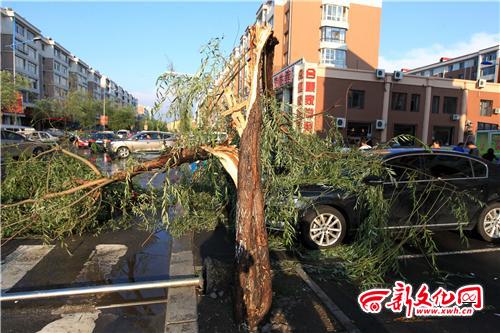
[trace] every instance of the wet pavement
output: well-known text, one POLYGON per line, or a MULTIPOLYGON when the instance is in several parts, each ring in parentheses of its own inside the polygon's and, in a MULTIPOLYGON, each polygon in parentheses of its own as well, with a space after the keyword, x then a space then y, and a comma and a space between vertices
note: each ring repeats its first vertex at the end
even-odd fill
MULTIPOLYGON (((401 276, 391 276, 389 283, 398 280, 413 284, 414 291, 423 283, 427 283, 431 291, 441 286, 448 290, 455 290, 462 286, 472 284, 481 284, 484 289, 484 309, 470 317, 425 317, 406 319, 403 314, 394 314, 384 310, 378 314, 367 314, 361 311, 357 299, 360 292, 352 284, 324 276, 311 271, 310 275, 328 295, 356 325, 363 332, 459 332, 499 332, 500 324, 500 245, 485 242, 472 233, 468 235, 467 242, 463 242, 458 233, 451 231, 435 232, 434 239, 437 243, 438 251, 437 264, 442 274, 435 274, 425 257, 415 256, 401 259, 401 276)), ((411 256, 418 252, 409 248, 406 253, 411 256)))

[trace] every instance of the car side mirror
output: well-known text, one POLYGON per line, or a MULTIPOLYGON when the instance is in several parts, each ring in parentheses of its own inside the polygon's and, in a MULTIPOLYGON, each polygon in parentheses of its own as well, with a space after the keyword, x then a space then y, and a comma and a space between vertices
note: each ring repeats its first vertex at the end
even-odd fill
POLYGON ((364 184, 371 186, 376 186, 383 185, 384 181, 381 177, 371 175, 366 177, 362 180, 364 184))

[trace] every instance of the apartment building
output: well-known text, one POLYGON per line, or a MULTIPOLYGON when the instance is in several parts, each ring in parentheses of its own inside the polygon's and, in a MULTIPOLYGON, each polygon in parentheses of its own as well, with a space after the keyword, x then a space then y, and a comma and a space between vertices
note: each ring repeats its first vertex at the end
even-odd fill
POLYGON ((43 71, 42 82, 41 98, 58 99, 65 99, 69 91, 69 78, 71 53, 61 45, 50 38, 46 38, 42 37, 41 42, 42 68, 43 71))
POLYGON ((83 93, 88 93, 88 82, 93 79, 90 74, 90 67, 83 61, 74 55, 70 60, 70 64, 69 85, 70 91, 75 91, 83 93))
POLYGON ((56 99, 64 99, 70 91, 79 91, 97 99, 107 98, 123 106, 128 105, 137 107, 137 99, 124 89, 108 78, 103 81, 105 88, 101 86, 102 73, 92 68, 86 63, 53 39, 42 35, 42 31, 10 8, 0 8, 1 18, 1 70, 7 70, 12 72, 14 76, 21 75, 29 81, 29 86, 21 91, 20 107, 15 110, 2 110, 2 124, 16 124, 27 123, 26 116, 33 112, 36 100, 45 98, 56 99))
MULTIPOLYGON (((399 71, 388 73, 378 67, 381 2, 368 0, 315 0, 308 1, 265 1, 256 12, 256 23, 271 25, 275 36, 279 42, 275 49, 273 83, 277 99, 282 102, 283 108, 294 115, 301 130, 323 134, 335 125, 349 142, 354 143, 364 137, 376 142, 385 142, 400 134, 411 134, 427 144, 435 139, 449 145, 465 141, 479 130, 500 129, 500 85, 493 78, 498 78, 498 46, 482 50, 476 54, 445 60, 438 67, 452 68, 444 75, 438 75, 438 70, 431 72, 427 66, 407 72, 399 71), (474 74, 485 81, 465 80, 474 74)), ((233 50, 231 61, 246 61, 243 56, 248 48, 248 29, 241 38, 239 46, 233 50)), ((248 91, 245 65, 241 68, 235 89, 240 96, 246 96, 248 91)))
POLYGON ((88 83, 88 93, 90 97, 91 95, 94 99, 101 100, 103 97, 103 88, 101 87, 101 83, 102 75, 96 70, 92 68, 91 67, 90 71, 88 83))
POLYGON ((499 63, 500 59, 500 44, 472 53, 453 58, 441 57, 438 62, 428 65, 409 70, 402 70, 409 74, 413 74, 421 76, 434 76, 444 78, 453 78, 469 80, 484 80, 488 82, 500 83, 499 63))
MULTIPOLYGON (((40 40, 36 37, 40 37, 40 30, 21 16, 16 14, 13 11, 1 9, 1 40, 0 45, 1 49, 1 70, 7 70, 12 72, 14 76, 21 75, 28 80, 29 85, 21 91, 22 97, 22 101, 25 107, 34 107, 34 101, 40 98, 41 94, 42 70, 42 57, 40 53, 40 40)), ((25 116, 22 107, 15 110, 2 110, 2 123, 13 124, 20 124, 25 116)))
POLYGON ((268 1, 262 4, 256 13, 256 22, 272 24, 275 37, 280 41, 275 50, 274 66, 276 71, 303 58, 308 61, 338 68, 373 69, 377 68, 380 34, 381 0, 312 0, 308 1, 281 0, 277 1, 268 1))

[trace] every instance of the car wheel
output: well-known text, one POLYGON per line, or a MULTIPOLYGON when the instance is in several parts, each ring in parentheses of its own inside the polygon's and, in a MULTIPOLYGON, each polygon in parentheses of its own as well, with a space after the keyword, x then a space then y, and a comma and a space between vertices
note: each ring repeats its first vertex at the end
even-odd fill
POLYGON ((492 242, 496 242, 500 241, 500 203, 493 203, 486 206, 479 218, 477 225, 477 230, 480 235, 485 241, 492 242))
POLYGON ((345 218, 341 212, 330 206, 321 205, 310 209, 305 215, 301 227, 303 241, 307 247, 314 249, 320 249, 332 247, 341 244, 347 232, 347 227, 345 218))
POLYGON ((43 149, 39 147, 35 147, 37 148, 34 148, 33 152, 33 156, 36 156, 43 152, 43 149))
POLYGON ((130 150, 126 147, 121 147, 117 149, 117 156, 120 158, 127 158, 130 154, 130 150))

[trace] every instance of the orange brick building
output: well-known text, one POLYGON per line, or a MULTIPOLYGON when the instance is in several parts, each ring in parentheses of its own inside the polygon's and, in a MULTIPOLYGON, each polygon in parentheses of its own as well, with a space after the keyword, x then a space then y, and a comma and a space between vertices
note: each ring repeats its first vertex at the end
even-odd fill
MULTIPOLYGON (((500 84, 496 83, 411 75, 401 72, 387 73, 378 67, 380 32, 381 0, 282 0, 264 2, 257 11, 256 23, 271 25, 279 43, 275 49, 273 82, 277 97, 282 102, 285 109, 302 119, 300 125, 303 131, 321 133, 334 126, 340 128, 349 142, 357 142, 362 136, 377 142, 385 142, 398 134, 412 134, 428 144, 434 138, 450 145, 465 141, 479 129, 500 129, 500 84)), ((238 91, 245 94, 244 69, 240 76, 238 91)), ((246 49, 245 34, 236 53, 246 49)))

